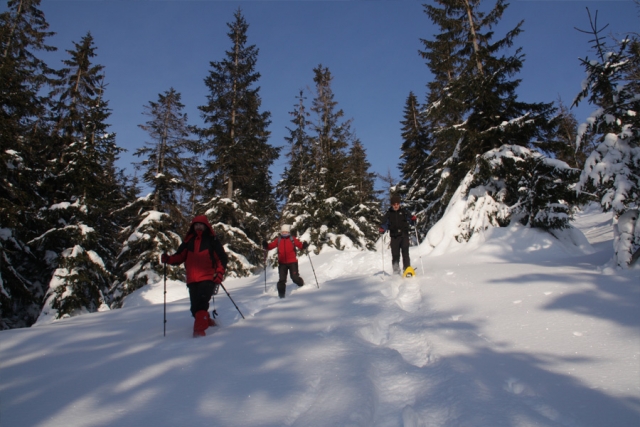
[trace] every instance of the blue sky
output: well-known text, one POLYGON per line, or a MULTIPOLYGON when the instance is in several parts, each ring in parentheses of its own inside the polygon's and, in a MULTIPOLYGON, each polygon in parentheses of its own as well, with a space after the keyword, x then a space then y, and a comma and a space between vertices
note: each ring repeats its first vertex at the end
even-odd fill
MULTIPOLYGON (((270 144, 284 147, 292 109, 300 90, 313 87, 313 68, 321 64, 332 71, 335 99, 347 118, 353 118, 353 128, 366 149, 373 171, 385 174, 389 171, 397 177, 401 143, 400 128, 404 104, 411 90, 423 102, 430 77, 427 67, 417 51, 423 47, 419 39, 431 39, 438 31, 423 12, 423 1, 408 0, 386 1, 311 1, 121 0, 44 0, 41 5, 51 30, 57 33, 50 41, 59 51, 46 56, 49 66, 59 68, 67 50, 90 30, 97 47, 96 63, 104 64, 108 86, 106 96, 112 109, 111 130, 117 134, 117 143, 128 150, 118 164, 133 174, 132 162, 140 160, 131 154, 149 138, 137 125, 144 123, 143 107, 173 86, 181 95, 191 124, 201 124, 198 107, 206 102, 207 90, 204 83, 212 61, 220 61, 231 44, 226 34, 235 10, 240 7, 249 25, 248 42, 259 47, 257 67, 264 110, 272 112, 270 144)), ((524 33, 517 38, 514 48, 521 46, 526 57, 519 95, 526 102, 551 102, 560 98, 569 105, 580 89, 584 74, 578 58, 593 55, 589 50, 589 36, 575 30, 590 28, 586 8, 598 13, 598 23, 610 25, 607 31, 618 36, 630 31, 640 31, 640 11, 636 2, 628 1, 512 1, 496 31, 499 37, 524 18, 524 33)), ((583 121, 594 108, 585 104, 574 111, 578 120, 583 121)), ((275 179, 279 178, 287 159, 282 155, 272 168, 275 179)), ((313 96, 307 92, 309 103, 313 96)))

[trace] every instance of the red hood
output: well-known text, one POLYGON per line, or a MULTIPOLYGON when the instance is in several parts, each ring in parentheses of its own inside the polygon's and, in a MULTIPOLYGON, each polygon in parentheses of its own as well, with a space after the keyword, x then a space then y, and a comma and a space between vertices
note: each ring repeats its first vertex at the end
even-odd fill
POLYGON ((206 225, 210 232, 212 236, 215 236, 215 233, 211 225, 208 220, 208 218, 204 215, 201 215, 197 216, 192 219, 190 227, 185 237, 185 241, 189 240, 192 236, 196 234, 194 230, 194 224, 197 223, 202 223, 206 225))

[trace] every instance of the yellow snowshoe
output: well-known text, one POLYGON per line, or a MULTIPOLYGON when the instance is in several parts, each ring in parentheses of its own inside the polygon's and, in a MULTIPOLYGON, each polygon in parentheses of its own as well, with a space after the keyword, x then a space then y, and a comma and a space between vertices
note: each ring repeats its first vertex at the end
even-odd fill
POLYGON ((403 273, 403 278, 410 278, 415 276, 415 270, 410 266, 408 267, 407 267, 403 273))

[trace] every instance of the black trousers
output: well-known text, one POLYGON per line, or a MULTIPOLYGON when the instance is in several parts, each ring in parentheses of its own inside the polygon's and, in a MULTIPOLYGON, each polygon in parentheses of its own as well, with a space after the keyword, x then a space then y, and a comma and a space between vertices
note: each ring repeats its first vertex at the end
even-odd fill
POLYGON ((209 305, 209 301, 213 295, 214 289, 214 281, 203 281, 201 282, 197 282, 186 284, 189 290, 190 302, 191 304, 190 311, 195 318, 195 313, 202 310, 208 311, 209 305))
POLYGON ((300 277, 298 268, 298 264, 296 261, 295 263, 279 264, 278 268, 279 274, 279 280, 277 284, 277 287, 279 295, 283 295, 286 290, 286 286, 287 274, 289 274, 293 282, 299 286, 304 286, 304 280, 300 277))
POLYGON ((391 241, 392 263, 395 272, 397 267, 399 268, 400 257, 400 253, 402 253, 403 267, 403 271, 412 264, 410 263, 409 248, 409 235, 404 233, 398 236, 391 236, 391 241))

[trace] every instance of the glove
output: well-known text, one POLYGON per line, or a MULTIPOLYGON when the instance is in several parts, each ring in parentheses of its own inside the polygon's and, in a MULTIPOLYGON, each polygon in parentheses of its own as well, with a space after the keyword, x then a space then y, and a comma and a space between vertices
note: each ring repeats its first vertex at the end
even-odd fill
POLYGON ((379 233, 382 234, 386 233, 385 232, 385 229, 381 227, 379 229, 379 233))
POLYGON ((169 258, 168 254, 164 253, 161 256, 161 261, 164 265, 165 264, 169 262, 169 258))
POLYGON ((219 285, 222 281, 222 276, 220 275, 216 272, 213 276, 213 280, 214 284, 219 285))
POLYGON ((309 245, 309 243, 305 241, 304 243, 303 241, 302 248, 304 251, 309 245))
POLYGON ((263 241, 262 244, 263 249, 267 249, 268 245, 267 241, 263 241))
POLYGON ((414 214, 411 218, 411 221, 415 222, 417 219, 417 218, 414 214))

